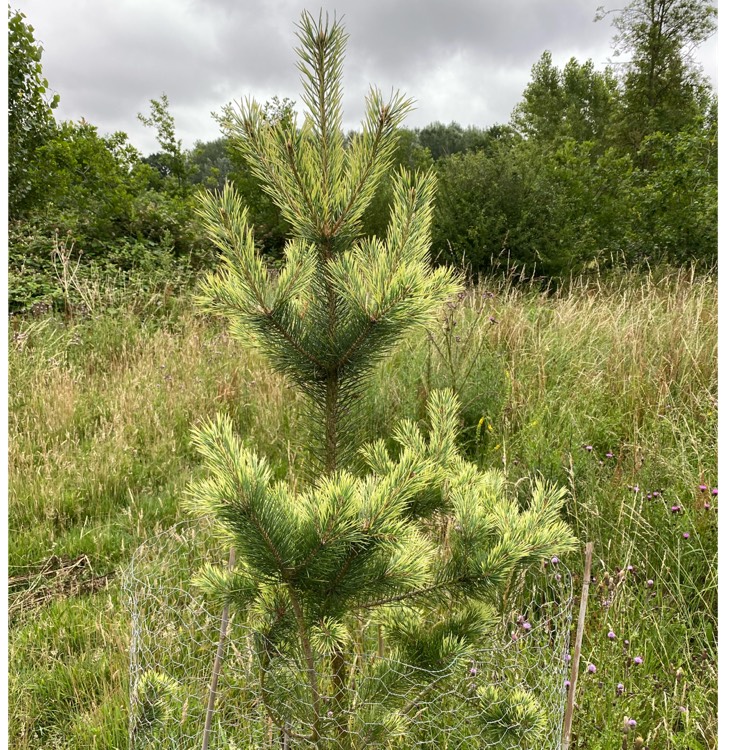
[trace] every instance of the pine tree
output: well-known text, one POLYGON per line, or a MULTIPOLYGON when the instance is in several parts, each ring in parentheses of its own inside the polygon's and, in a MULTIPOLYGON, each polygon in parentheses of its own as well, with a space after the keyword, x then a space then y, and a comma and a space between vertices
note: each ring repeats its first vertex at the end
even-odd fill
POLYGON ((427 321, 448 294, 459 289, 456 277, 449 269, 429 269, 430 216, 436 185, 433 173, 412 174, 402 171, 394 177, 392 217, 385 241, 359 237, 362 216, 388 169, 398 141, 398 127, 413 104, 397 92, 387 100, 374 88, 369 93, 362 130, 345 149, 341 105, 342 60, 346 36, 340 23, 317 22, 304 13, 299 30, 299 65, 308 112, 300 128, 293 117, 269 121, 261 104, 244 102, 226 113, 225 126, 235 146, 290 225, 293 235, 285 249, 283 271, 274 279, 256 249, 240 197, 230 185, 220 196, 206 195, 199 210, 209 235, 224 255, 225 269, 205 283, 206 307, 227 316, 238 338, 261 345, 273 366, 293 381, 308 397, 312 422, 324 425, 318 440, 318 457, 324 471, 333 472, 351 457, 356 444, 352 410, 365 378, 375 364, 414 326, 427 321))
MULTIPOLYGON (((522 510, 500 471, 481 471, 461 456, 456 443, 460 408, 454 394, 442 390, 429 396, 427 437, 414 422, 400 422, 393 434, 399 451, 392 456, 383 440, 360 447, 351 422, 354 405, 375 363, 415 326, 426 322, 459 284, 452 270, 430 268, 428 258, 434 175, 399 172, 393 179, 393 210, 385 241, 360 236, 360 220, 390 163, 398 128, 411 104, 397 92, 387 102, 375 88, 370 91, 362 132, 345 147, 341 125, 341 70, 346 37, 340 23, 304 14, 299 27, 299 63, 308 113, 300 127, 290 118, 270 123, 257 103, 242 103, 229 117, 232 137, 293 230, 280 272, 274 276, 255 248, 245 206, 231 186, 202 200, 201 215, 206 229, 223 254, 224 268, 205 282, 202 298, 208 309, 226 316, 236 337, 262 348, 271 364, 306 395, 312 427, 320 430, 314 449, 321 471, 302 491, 273 479, 270 466, 236 436, 229 420, 221 416, 194 429, 194 441, 205 463, 205 476, 191 484, 188 506, 196 515, 209 515, 222 542, 237 555, 232 569, 206 565, 194 581, 206 595, 244 614, 257 632, 258 676, 265 710, 284 736, 314 747, 352 748, 378 745, 402 733, 415 710, 452 678, 474 649, 488 642, 502 607, 502 594, 514 575, 572 547, 573 535, 559 517, 564 492, 537 480, 528 505, 522 510), (367 471, 354 473, 352 459, 358 455, 367 471), (367 659, 362 654, 376 649, 383 659, 367 659)), ((520 716, 537 733, 545 722, 533 700, 517 690, 503 716, 520 716)), ((495 693, 485 690, 487 721, 498 722, 495 693)))

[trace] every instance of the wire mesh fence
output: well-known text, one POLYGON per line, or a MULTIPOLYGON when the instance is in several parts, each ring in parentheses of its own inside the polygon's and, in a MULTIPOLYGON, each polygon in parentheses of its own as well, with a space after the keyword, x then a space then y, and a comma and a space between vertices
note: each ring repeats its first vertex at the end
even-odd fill
POLYGON ((523 579, 507 595, 503 615, 488 646, 463 650, 429 670, 404 662, 398 650, 390 647, 379 624, 365 620, 356 623, 353 644, 346 652, 318 650, 311 654, 292 647, 279 649, 279 639, 268 640, 239 613, 231 613, 226 629, 213 716, 204 740, 209 690, 221 632, 222 607, 209 604, 191 587, 191 575, 206 562, 222 563, 222 551, 199 521, 176 525, 140 546, 123 578, 132 620, 129 733, 131 750, 201 748, 243 749, 258 748, 349 750, 368 747, 469 749, 490 748, 559 748, 572 611, 572 583, 570 574, 559 562, 523 579), (314 660, 314 681, 311 676, 309 656, 314 660))

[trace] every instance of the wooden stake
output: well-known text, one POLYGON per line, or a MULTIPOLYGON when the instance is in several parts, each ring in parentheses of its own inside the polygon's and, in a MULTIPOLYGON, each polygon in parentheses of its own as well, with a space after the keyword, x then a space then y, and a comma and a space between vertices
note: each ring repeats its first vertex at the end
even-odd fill
POLYGON ((564 717, 562 750, 569 750, 574 706, 576 685, 578 676, 580 655, 581 650, 588 596, 593 552, 593 542, 587 542, 585 549, 585 561, 583 583, 572 665, 570 684, 568 691, 564 717))
MULTIPOLYGON (((223 609, 217 651, 212 672, 206 715, 203 734, 202 750, 208 750, 209 746, 211 729, 215 700, 217 692, 218 680, 224 653, 224 645, 228 626, 229 612, 229 605, 227 602, 223 609)), ((235 550, 233 547, 230 551, 228 566, 228 571, 231 571, 235 562, 235 550)))

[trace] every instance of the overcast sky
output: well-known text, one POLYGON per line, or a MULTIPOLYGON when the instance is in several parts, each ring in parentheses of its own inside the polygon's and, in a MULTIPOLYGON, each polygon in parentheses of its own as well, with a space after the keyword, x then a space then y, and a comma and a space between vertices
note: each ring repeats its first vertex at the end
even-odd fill
MULTIPOLYGON (((342 17, 349 36, 344 72, 344 127, 356 128, 363 114, 364 97, 371 83, 387 92, 396 87, 418 102, 406 125, 413 128, 437 121, 484 127, 506 121, 529 80, 531 67, 547 48, 560 67, 573 55, 582 61, 591 58, 599 69, 607 63, 613 31, 609 19, 594 23, 596 8, 603 0, 342 0, 313 4, 307 0, 10 0, 11 7, 25 13, 43 47, 43 69, 52 89, 61 96, 57 119, 86 119, 106 134, 123 129, 144 154, 158 149, 152 133, 136 119, 137 112, 148 113, 149 100, 166 92, 183 146, 220 137, 211 112, 244 95, 263 102, 275 95, 300 101, 298 72, 295 67, 295 26, 304 7, 316 16, 320 8, 342 17)), ((716 84, 716 37, 701 47, 696 58, 716 84)), ((619 7, 615 1, 604 7, 619 7)))

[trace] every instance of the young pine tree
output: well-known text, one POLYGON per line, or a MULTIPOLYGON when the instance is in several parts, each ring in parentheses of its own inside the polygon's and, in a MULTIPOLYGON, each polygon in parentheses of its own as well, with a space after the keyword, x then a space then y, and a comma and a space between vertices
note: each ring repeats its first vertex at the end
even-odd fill
MULTIPOLYGON (((267 462, 241 442, 224 416, 195 429, 194 440, 205 461, 206 477, 191 484, 189 508, 212 519, 224 544, 237 556, 232 570, 207 566, 195 580, 205 593, 244 614, 258 633, 256 665, 263 706, 280 733, 300 746, 347 748, 379 746, 403 735, 418 709, 463 667, 474 650, 489 641, 501 604, 503 588, 515 574, 573 546, 571 531, 558 519, 564 493, 537 481, 529 504, 522 512, 499 471, 482 471, 461 457, 457 448, 458 402, 450 392, 433 392, 428 401, 429 436, 409 421, 396 426, 397 456, 381 441, 360 448, 351 420, 355 403, 373 366, 413 327, 426 322, 459 285, 453 271, 429 267, 428 250, 434 175, 399 173, 393 177, 393 208, 386 241, 360 236, 360 220, 390 162, 399 125, 411 106, 399 93, 386 100, 372 88, 361 133, 345 146, 342 132, 341 81, 345 34, 339 23, 303 15, 299 28, 299 61, 307 113, 301 125, 288 118, 270 123, 257 103, 242 103, 227 120, 232 138, 293 230, 281 272, 273 274, 255 248, 246 210, 233 187, 202 199, 201 216, 209 234, 223 254, 224 267, 204 284, 206 307, 227 317, 236 336, 263 349, 271 364, 307 396, 319 476, 300 492, 273 478, 267 462), (357 450, 368 471, 357 476, 350 467, 357 450), (380 660, 365 657, 378 650, 380 660)), ((533 698, 517 691, 507 715, 523 715, 535 733, 545 724, 533 698)))

